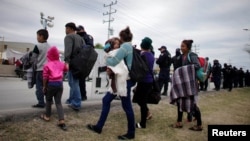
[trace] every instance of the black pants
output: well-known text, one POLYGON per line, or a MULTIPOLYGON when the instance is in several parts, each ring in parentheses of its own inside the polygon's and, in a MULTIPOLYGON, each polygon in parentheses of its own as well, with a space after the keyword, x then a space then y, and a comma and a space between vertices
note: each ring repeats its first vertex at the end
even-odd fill
POLYGON ((48 90, 46 94, 46 116, 49 117, 51 116, 51 106, 53 99, 54 96, 55 103, 57 110, 57 112, 59 120, 64 120, 64 113, 61 101, 63 90, 63 86, 48 86, 48 90))
POLYGON ((163 94, 167 95, 168 90, 168 86, 170 77, 169 78, 170 69, 168 68, 161 68, 159 73, 158 82, 160 90, 162 90, 162 87, 164 89, 163 94))
POLYGON ((202 90, 206 91, 208 86, 208 78, 203 82, 198 83, 200 84, 200 90, 202 90))
POLYGON ((79 84, 81 95, 82 100, 87 99, 86 88, 86 82, 85 78, 81 78, 80 80, 79 78, 79 84))
POLYGON ((141 117, 140 125, 144 128, 146 128, 146 122, 147 114, 149 110, 147 104, 147 100, 149 93, 152 88, 152 83, 147 83, 139 82, 137 85, 136 92, 137 102, 140 107, 141 117))

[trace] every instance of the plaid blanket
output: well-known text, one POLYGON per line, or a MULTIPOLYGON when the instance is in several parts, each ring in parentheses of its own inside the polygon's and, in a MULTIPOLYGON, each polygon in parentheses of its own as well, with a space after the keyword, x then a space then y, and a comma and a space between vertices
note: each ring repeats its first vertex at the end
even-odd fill
POLYGON ((178 101, 180 104, 180 111, 183 111, 190 112, 194 104, 196 104, 197 100, 198 92, 198 84, 195 75, 195 70, 194 65, 187 65, 185 66, 184 66, 177 68, 173 74, 171 79, 172 79, 170 95, 170 104, 174 104, 175 105, 178 101))

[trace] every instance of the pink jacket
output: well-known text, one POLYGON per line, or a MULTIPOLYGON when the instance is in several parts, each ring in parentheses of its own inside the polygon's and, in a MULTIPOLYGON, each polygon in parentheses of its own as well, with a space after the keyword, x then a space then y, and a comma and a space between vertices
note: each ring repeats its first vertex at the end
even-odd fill
POLYGON ((50 82, 57 81, 62 81, 63 79, 64 72, 68 71, 67 67, 66 67, 65 63, 64 63, 59 60, 59 53, 58 49, 54 46, 50 48, 47 53, 47 60, 48 62, 44 65, 43 72, 43 79, 46 79, 50 82))

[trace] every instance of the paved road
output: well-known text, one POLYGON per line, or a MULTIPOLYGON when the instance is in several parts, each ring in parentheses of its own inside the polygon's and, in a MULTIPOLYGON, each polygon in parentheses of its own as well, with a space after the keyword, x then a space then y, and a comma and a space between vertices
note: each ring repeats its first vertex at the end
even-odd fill
MULTIPOLYGON (((0 117, 14 113, 14 114, 19 112, 30 111, 37 111, 36 107, 35 109, 30 106, 33 105, 37 103, 36 97, 35 94, 35 88, 29 89, 28 88, 27 81, 25 80, 21 80, 20 78, 8 77, 0 77, 0 117)), ((94 89, 92 84, 96 84, 95 83, 94 79, 93 82, 86 82, 86 87, 88 100, 87 101, 83 101, 82 106, 95 104, 100 103, 102 98, 104 94, 101 94, 95 93, 96 89, 92 90, 94 89)), ((63 103, 65 102, 69 95, 69 89, 68 82, 64 80, 64 90, 62 99, 63 105, 63 106, 67 106, 67 105, 63 103)), ((213 84, 211 82, 209 89, 207 90, 211 90, 213 88, 213 84)), ((170 91, 170 87, 169 85, 169 89, 170 91)), ((40 109, 43 110, 45 109, 40 109)))
MULTIPOLYGON (((37 102, 35 94, 35 87, 31 89, 28 88, 27 81, 25 80, 21 80, 20 78, 8 77, 0 77, 0 115, 6 113, 14 112, 19 111, 26 110, 30 110, 35 109, 30 106, 36 104, 37 102)), ((88 104, 97 102, 101 102, 101 98, 103 97, 103 94, 91 94, 92 92, 92 82, 87 82, 86 85, 87 94, 88 100, 83 102, 83 105, 88 103, 88 104)), ((63 104, 65 102, 69 95, 69 89, 68 82, 64 80, 64 90, 62 100, 63 104)))

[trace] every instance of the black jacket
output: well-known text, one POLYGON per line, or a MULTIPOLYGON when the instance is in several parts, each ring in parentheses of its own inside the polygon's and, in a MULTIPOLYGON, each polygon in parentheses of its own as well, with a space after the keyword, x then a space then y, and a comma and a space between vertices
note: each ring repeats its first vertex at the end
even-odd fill
POLYGON ((86 45, 90 45, 90 46, 94 47, 94 41, 93 37, 85 32, 77 32, 77 34, 81 36, 84 40, 86 44, 86 45))
POLYGON ((158 64, 160 68, 169 68, 171 65, 171 55, 167 50, 163 52, 162 52, 158 59, 157 58, 156 64, 158 64))

